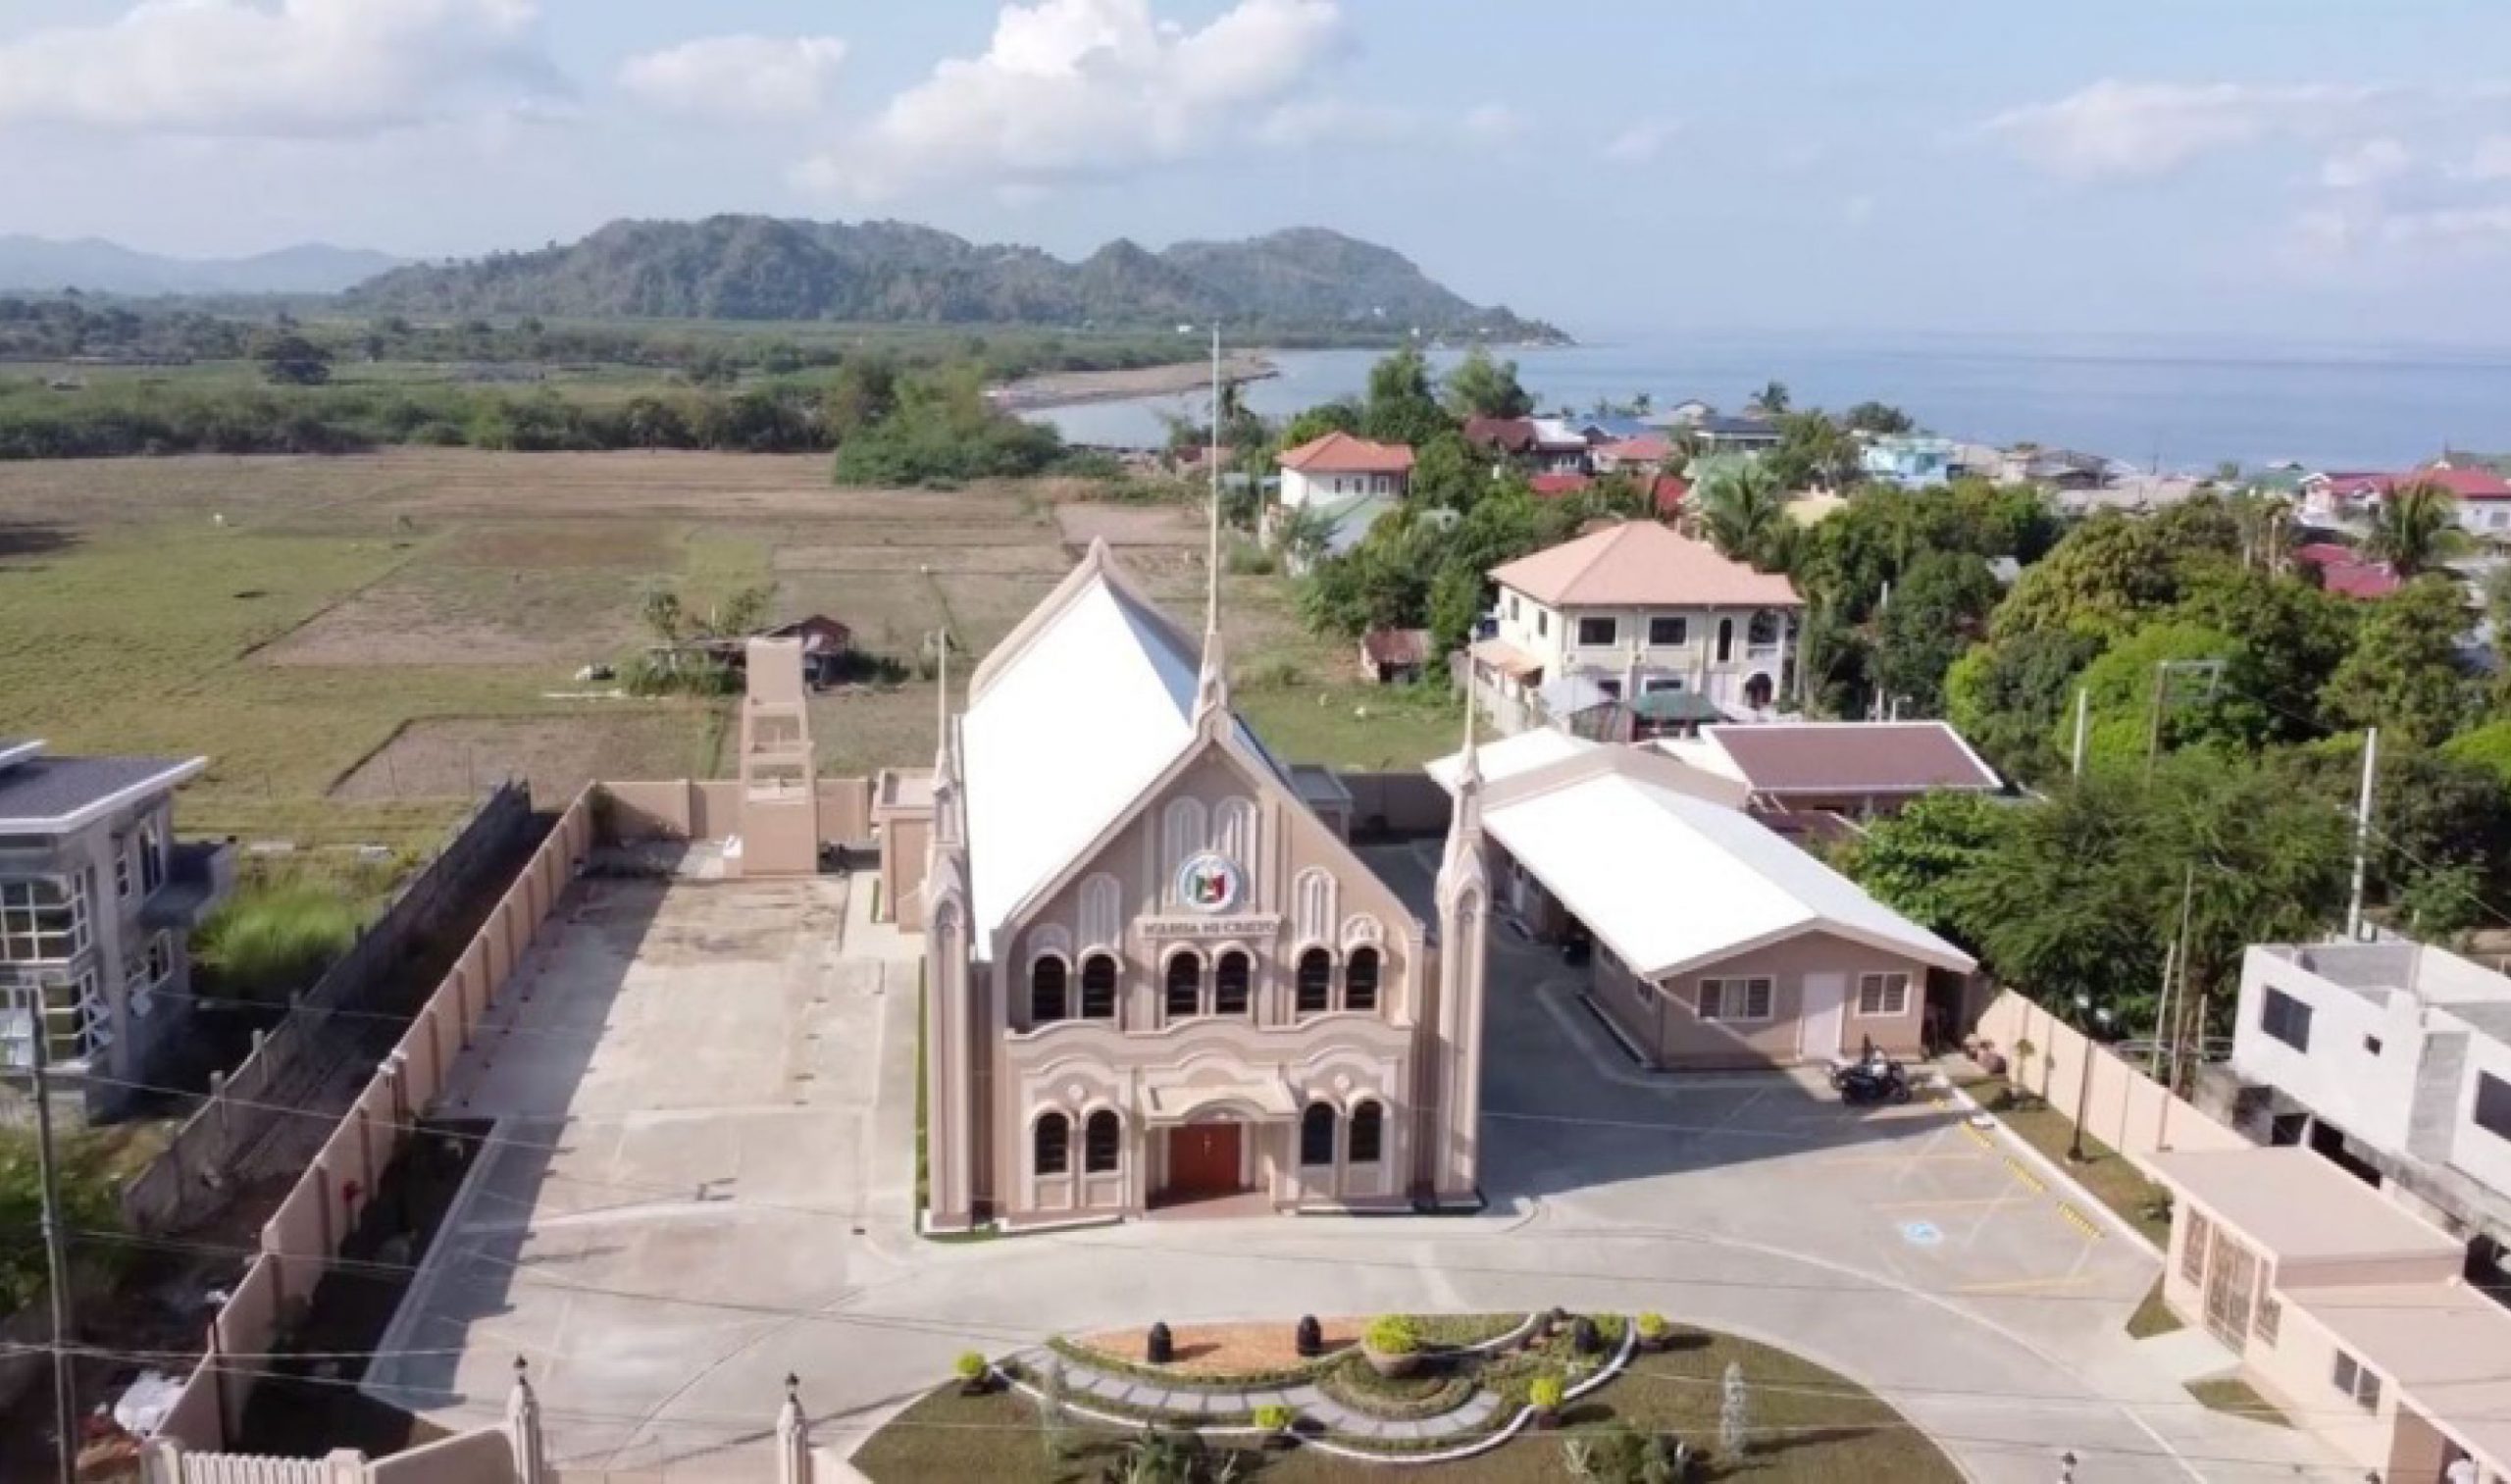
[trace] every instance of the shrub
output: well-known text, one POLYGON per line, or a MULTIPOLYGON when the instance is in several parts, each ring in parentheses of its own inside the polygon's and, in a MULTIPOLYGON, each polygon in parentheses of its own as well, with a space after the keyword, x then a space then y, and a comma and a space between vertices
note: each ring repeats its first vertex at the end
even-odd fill
POLYGON ((1290 1407, 1278 1404, 1269 1404, 1257 1407, 1253 1413, 1255 1425, 1261 1430, 1270 1433, 1288 1432, 1295 1422, 1297 1414, 1290 1407))
POLYGON ((283 880, 242 890, 204 924, 197 943, 197 959, 212 983, 203 993, 274 1002, 311 987, 355 942, 360 928, 359 914, 349 896, 338 888, 302 880, 283 880))
POLYGON ((1558 1410, 1565 1400, 1565 1387, 1561 1377, 1553 1374, 1535 1376, 1529 1383, 1527 1391, 1528 1404, 1539 1412, 1549 1413, 1558 1410))
POLYGON ((1636 1329, 1641 1338, 1652 1341, 1663 1338, 1669 1325, 1663 1314, 1653 1311, 1645 1311, 1636 1316, 1636 1329))
POLYGON ((983 1377, 988 1371, 988 1363, 985 1356, 979 1353, 973 1351, 960 1354, 954 1362, 954 1372, 962 1381, 972 1381, 983 1377))
POLYGON ((1372 1321, 1364 1332, 1363 1341, 1365 1349, 1381 1355, 1396 1356, 1416 1354, 1422 1349, 1422 1341, 1419 1326, 1411 1317, 1404 1315, 1384 1315, 1372 1321))

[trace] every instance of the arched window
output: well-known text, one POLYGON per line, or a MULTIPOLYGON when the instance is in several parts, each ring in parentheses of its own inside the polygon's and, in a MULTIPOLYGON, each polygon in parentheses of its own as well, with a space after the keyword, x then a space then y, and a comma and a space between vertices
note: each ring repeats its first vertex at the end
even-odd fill
POLYGON ((1720 664, 1731 662, 1734 634, 1734 625, 1731 618, 1720 618, 1717 634, 1716 661, 1720 664))
POLYGON ((1180 950, 1167 959, 1165 975, 1165 1000, 1167 1017, 1172 1020, 1191 1017, 1201 1013, 1201 995, 1204 964, 1201 955, 1191 950, 1180 950))
POLYGON ((1380 972, 1380 956, 1376 947, 1360 947, 1350 952, 1345 971, 1345 1009, 1357 1011, 1373 1011, 1377 1005, 1380 972))
POLYGON ((1751 616, 1748 632, 1748 642, 1756 649, 1773 646, 1778 643, 1780 619, 1778 614, 1769 610, 1758 610, 1751 616))
POLYGON ((1085 1019, 1114 1019, 1116 1014, 1117 962, 1111 954, 1094 953, 1083 961, 1081 981, 1081 1017, 1085 1019))
POLYGON ((1373 1100, 1358 1103, 1352 1114, 1349 1141, 1348 1162, 1352 1164, 1374 1164, 1381 1158, 1383 1144, 1384 1114, 1383 1105, 1373 1100))
POLYGON ((1331 1008, 1332 957, 1325 948, 1312 947, 1299 957, 1296 974, 1296 1007, 1299 1014, 1323 1013, 1331 1008))
POLYGON ((1774 691, 1773 683, 1768 675, 1757 672, 1747 680, 1744 690, 1744 699, 1747 706, 1757 710, 1767 708, 1771 704, 1774 691))
POLYGON ((1090 1114, 1085 1126, 1084 1171, 1091 1174, 1109 1173, 1118 1169, 1122 1146, 1120 1118, 1113 1110, 1101 1109, 1090 1114))
POLYGON ((1303 1115, 1301 1127, 1301 1163, 1303 1167, 1331 1167, 1335 1161, 1336 1129, 1337 1117, 1335 1109, 1330 1103, 1316 1102, 1307 1106, 1303 1115))
POLYGON ((1244 1016, 1249 1012, 1251 1003, 1252 960, 1245 951, 1233 949, 1223 952, 1216 963, 1214 1013, 1225 1016, 1244 1016))
POLYGON ((1034 1173, 1041 1176, 1068 1174, 1069 1170, 1070 1124, 1068 1117, 1059 1111, 1047 1113, 1038 1120, 1033 1129, 1033 1153, 1034 1173))
POLYGON ((1034 960, 1031 973, 1031 1020, 1033 1025, 1043 1026, 1066 1018, 1068 969, 1061 957, 1047 955, 1034 960))

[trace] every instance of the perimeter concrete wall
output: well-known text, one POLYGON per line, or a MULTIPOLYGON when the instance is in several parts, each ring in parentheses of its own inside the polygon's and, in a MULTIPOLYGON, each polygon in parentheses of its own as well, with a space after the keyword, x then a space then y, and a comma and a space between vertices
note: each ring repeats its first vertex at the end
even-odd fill
POLYGON ((1979 1018, 1976 1033, 2007 1058, 2019 1083, 2072 1121, 2082 1107, 2082 1130, 2134 1161, 2164 1151, 2250 1149, 2250 1142, 2145 1075, 2143 1070, 2096 1044, 2042 1007, 2010 989, 1999 993, 1979 1018), (2026 1041, 2033 1049, 2027 1056, 2017 1051, 2026 1041))

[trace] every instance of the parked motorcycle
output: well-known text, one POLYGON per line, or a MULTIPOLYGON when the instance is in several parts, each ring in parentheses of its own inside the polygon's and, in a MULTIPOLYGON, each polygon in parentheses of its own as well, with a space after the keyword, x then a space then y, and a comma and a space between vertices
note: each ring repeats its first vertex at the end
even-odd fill
POLYGON ((1905 1103, 1911 1100, 1912 1092, 1901 1064, 1888 1058, 1872 1057, 1839 1068, 1832 1073, 1831 1082, 1844 1102, 1852 1104, 1880 1103, 1905 1103))

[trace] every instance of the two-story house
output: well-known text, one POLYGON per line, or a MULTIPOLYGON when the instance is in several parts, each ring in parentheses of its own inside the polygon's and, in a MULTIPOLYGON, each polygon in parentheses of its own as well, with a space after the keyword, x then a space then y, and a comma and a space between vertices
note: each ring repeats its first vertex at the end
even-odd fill
POLYGON ((1860 451, 1861 470, 1869 480, 1914 489, 1949 482, 1968 472, 1962 463, 1960 445, 1948 438, 1920 435, 1879 435, 1865 442, 1860 451))
POLYGON ((2211 1090, 2242 1131, 2262 1143, 2309 1143, 2462 1235, 2511 1248, 2511 980, 2440 949, 2396 938, 2380 941, 2252 947, 2245 955, 2228 1088, 2211 1090))
POLYGON ((1146 597, 1101 543, 976 671, 964 714, 946 724, 931 787, 929 862, 921 897, 926 955, 930 1230, 1038 1226, 1137 1217, 1169 1205, 1224 1200, 1271 1212, 1475 1205, 1486 889, 1472 788, 1457 808, 1432 929, 1369 869, 1311 801, 1312 788, 1274 757, 1232 708, 1218 630, 1216 577, 1202 650, 1146 597))
POLYGON ((205 769, 206 760, 52 756, 40 741, 0 742, 0 1065, 14 1084, 33 1062, 37 1035, 65 1089, 82 1093, 88 1113, 105 1114, 128 1098, 116 1084, 142 1081, 155 1052, 189 1012, 188 931, 232 889, 232 852, 224 845, 176 845, 171 800, 177 787, 205 769))
POLYGON ((1505 731, 1540 724, 1533 698, 1547 681, 1585 675, 1611 699, 1632 699, 1664 691, 1688 691, 1708 698, 1736 720, 1765 719, 1787 690, 1803 602, 1785 576, 1761 573, 1655 521, 1616 524, 1496 568, 1489 575, 1498 589, 1496 632, 1472 648, 1477 698, 1505 731))

